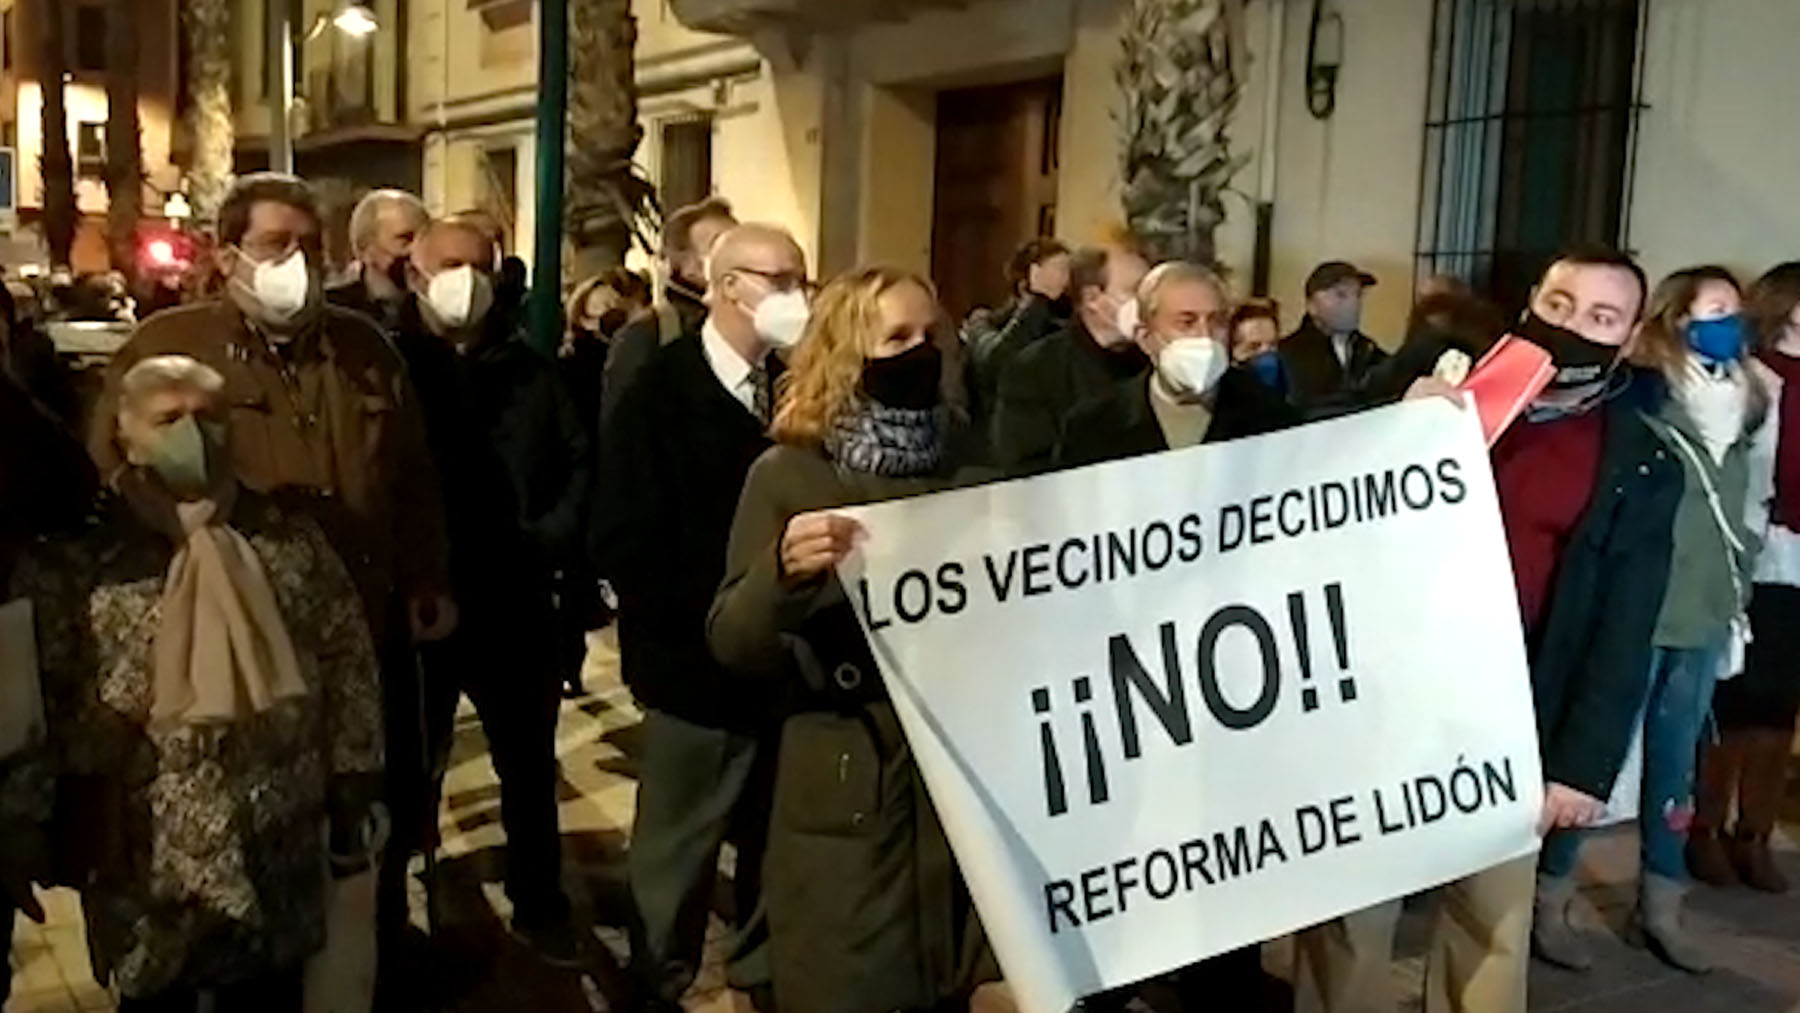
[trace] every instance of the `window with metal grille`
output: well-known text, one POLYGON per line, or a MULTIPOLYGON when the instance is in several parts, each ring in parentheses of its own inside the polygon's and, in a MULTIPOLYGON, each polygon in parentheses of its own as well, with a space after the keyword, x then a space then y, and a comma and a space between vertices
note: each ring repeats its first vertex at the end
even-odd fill
POLYGON ((1629 247, 1629 213, 1643 66, 1643 0, 1435 0, 1416 262, 1420 277, 1443 274, 1460 277, 1510 311, 1522 307, 1546 262, 1560 249, 1574 242, 1604 242, 1629 247))
POLYGON ((709 114, 666 122, 660 128, 659 194, 664 209, 672 210, 698 202, 712 193, 712 151, 713 119, 709 114))

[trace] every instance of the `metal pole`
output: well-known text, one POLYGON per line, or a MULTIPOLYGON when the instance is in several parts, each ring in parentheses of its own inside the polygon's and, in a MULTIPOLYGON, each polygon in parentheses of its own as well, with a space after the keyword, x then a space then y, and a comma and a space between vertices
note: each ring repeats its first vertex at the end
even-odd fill
POLYGON ((535 241, 530 298, 531 342, 548 355, 555 349, 559 339, 565 136, 568 77, 567 64, 567 0, 542 0, 538 6, 539 26, 539 96, 536 125, 536 180, 535 241))
POLYGON ((269 41, 268 50, 270 54, 266 90, 270 123, 269 137, 270 169, 277 172, 294 173, 294 159, 290 129, 293 100, 294 35, 290 0, 267 0, 265 17, 269 41))

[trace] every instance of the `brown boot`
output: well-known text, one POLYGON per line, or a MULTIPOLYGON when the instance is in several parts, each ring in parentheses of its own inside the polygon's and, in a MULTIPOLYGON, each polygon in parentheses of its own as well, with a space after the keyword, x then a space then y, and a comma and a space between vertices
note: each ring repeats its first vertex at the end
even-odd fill
POLYGON ((1775 862, 1769 848, 1769 838, 1773 831, 1784 791, 1789 750, 1789 736, 1778 730, 1759 729, 1754 731, 1746 752, 1739 784, 1739 819, 1732 847, 1734 865, 1745 885, 1759 891, 1779 894, 1788 892, 1789 883, 1775 862))
POLYGON ((1727 821, 1750 737, 1744 730, 1732 730, 1725 733, 1719 742, 1702 744, 1696 773, 1695 792, 1695 812, 1686 848, 1686 859, 1689 870, 1695 880, 1716 887, 1728 887, 1737 884, 1737 877, 1731 863, 1727 835, 1727 821))
POLYGON ((1726 840, 1719 832, 1691 830, 1685 850, 1686 865, 1693 878, 1698 882, 1719 888, 1726 888, 1738 884, 1738 879, 1726 840))
POLYGON ((1790 884, 1775 862, 1766 835, 1745 834, 1740 832, 1734 839, 1731 846, 1731 859, 1737 874, 1745 886, 1757 891, 1775 894, 1785 894, 1789 889, 1790 884))

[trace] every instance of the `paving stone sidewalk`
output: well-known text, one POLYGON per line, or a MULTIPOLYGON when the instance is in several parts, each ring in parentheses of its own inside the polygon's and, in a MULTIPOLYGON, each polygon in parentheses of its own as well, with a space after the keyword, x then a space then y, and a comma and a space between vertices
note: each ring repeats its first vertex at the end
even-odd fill
MULTIPOLYGON (((584 1013, 622 1008, 624 995, 624 856, 634 808, 636 735, 641 715, 618 680, 616 654, 610 634, 595 636, 587 670, 588 697, 564 703, 557 743, 566 879, 579 908, 593 923, 604 952, 584 973, 548 969, 503 931, 509 909, 501 887, 503 835, 499 819, 499 790, 477 719, 466 706, 460 714, 446 783, 439 899, 444 923, 435 946, 421 947, 419 987, 455 1013, 584 1013)), ((1584 892, 1576 910, 1577 922, 1611 938, 1596 938, 1597 967, 1581 976, 1533 966, 1531 1010, 1553 1013, 1800 1013, 1800 902, 1741 892, 1699 891, 1689 918, 1720 967, 1701 979, 1674 972, 1616 938, 1629 916, 1636 861, 1635 837, 1624 829, 1596 839, 1583 855, 1584 892)), ((90 976, 77 900, 66 890, 47 895, 50 918, 44 927, 20 921, 10 958, 15 966, 14 994, 3 1013, 71 1013, 114 1010, 113 1000, 90 976)), ((746 999, 724 987, 724 924, 715 917, 702 977, 684 1004, 689 1013, 755 1013, 746 999)), ((1404 922, 1394 971, 1407 1007, 1416 1009, 1430 902, 1414 904, 1404 922)), ((1781 862, 1800 883, 1800 852, 1784 843, 1781 862)), ((414 881, 415 924, 425 925, 425 891, 414 881)), ((1283 946, 1274 944, 1265 962, 1283 967, 1283 946)), ((721 908, 730 892, 720 889, 721 908)))

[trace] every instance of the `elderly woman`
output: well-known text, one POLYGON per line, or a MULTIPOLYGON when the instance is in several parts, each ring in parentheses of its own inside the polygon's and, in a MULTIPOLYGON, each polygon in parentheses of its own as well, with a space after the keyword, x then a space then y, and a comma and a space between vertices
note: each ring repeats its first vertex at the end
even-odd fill
POLYGON ((792 362, 772 426, 774 445, 751 467, 729 539, 726 575, 709 620, 709 643, 720 662, 743 677, 765 680, 770 695, 790 705, 780 744, 764 884, 776 1005, 786 1013, 866 1013, 947 1008, 996 973, 977 917, 856 619, 831 568, 851 550, 856 524, 831 509, 936 491, 980 477, 961 467, 957 342, 942 329, 931 284, 908 271, 875 267, 850 272, 828 284, 814 304, 812 321, 792 362))
POLYGON ((122 501, 83 535, 36 545, 21 562, 11 590, 34 603, 51 756, 57 772, 60 875, 81 890, 95 977, 118 988, 124 1010, 192 1009, 209 992, 214 1010, 298 1010, 301 965, 323 943, 327 860, 366 853, 382 753, 379 692, 370 637, 350 578, 314 523, 238 486, 231 472, 222 376, 190 358, 166 355, 141 361, 123 377, 119 427, 129 466, 121 476, 122 501))

